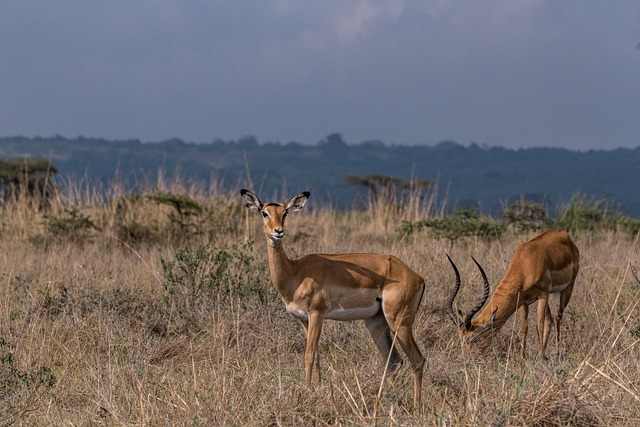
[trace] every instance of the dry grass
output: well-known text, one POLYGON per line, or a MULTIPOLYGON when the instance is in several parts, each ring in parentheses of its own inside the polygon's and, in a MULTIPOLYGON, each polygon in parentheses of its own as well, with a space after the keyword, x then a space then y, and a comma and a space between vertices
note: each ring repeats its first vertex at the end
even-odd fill
MULTIPOLYGON (((445 257, 449 243, 434 241, 421 234, 410 242, 397 241, 388 217, 372 211, 343 213, 319 209, 294 214, 288 221, 287 251, 293 256, 314 252, 383 252, 397 255, 426 278, 428 286, 416 326, 417 339, 427 359, 420 413, 411 413, 412 376, 406 366, 383 391, 382 405, 373 412, 382 374, 382 363, 362 323, 326 322, 321 341, 323 385, 311 391, 304 387, 304 338, 298 323, 287 314, 270 283, 258 217, 247 216, 236 195, 205 194, 197 187, 162 182, 161 190, 188 195, 204 205, 203 221, 194 223, 194 229, 179 227, 168 219, 166 207, 143 200, 127 206, 126 215, 96 195, 106 193, 78 186, 72 200, 58 200, 46 215, 23 201, 10 203, 1 209, 0 278, 0 425, 373 425, 534 425, 636 425, 640 423, 640 345, 640 285, 631 272, 640 266, 637 241, 618 235, 574 235, 582 256, 582 269, 563 324, 563 337, 559 356, 551 344, 548 362, 518 357, 517 320, 508 321, 490 351, 480 355, 461 346, 453 325, 446 317, 442 306, 453 278, 445 257), (176 281, 167 280, 167 262, 177 262, 176 255, 182 247, 193 253, 198 247, 229 257, 217 278, 202 271, 195 273, 215 284, 199 290, 183 281, 176 263, 176 281), (51 218, 65 218, 71 204, 96 225, 78 233, 51 229, 51 218), (246 239, 255 239, 255 246, 242 246, 246 239), (46 375, 45 367, 55 376, 55 384, 46 375), (238 261, 253 256, 249 264, 238 261)), ((466 241, 451 249, 465 280, 459 303, 473 304, 480 279, 468 255, 478 257, 495 287, 516 245, 528 236, 510 236, 498 242, 466 241)), ((528 349, 532 357, 537 347, 533 326, 528 349)), ((208 259, 207 269, 215 270, 220 259, 208 259)), ((106 192, 115 198, 124 197, 116 188, 106 192)))

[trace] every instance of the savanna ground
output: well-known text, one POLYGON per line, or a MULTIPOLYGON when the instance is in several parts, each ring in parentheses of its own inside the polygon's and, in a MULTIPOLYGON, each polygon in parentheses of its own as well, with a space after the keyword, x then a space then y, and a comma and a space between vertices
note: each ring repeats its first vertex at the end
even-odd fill
MULTIPOLYGON (((455 278, 444 254, 450 253, 461 270, 464 285, 457 304, 466 309, 475 304, 481 285, 471 254, 483 264, 494 289, 517 245, 531 235, 507 233, 498 241, 468 239, 455 242, 432 239, 425 230, 405 240, 398 237, 399 216, 374 206, 362 211, 339 212, 313 204, 288 218, 285 249, 292 258, 311 252, 377 252, 394 254, 426 278, 427 288, 414 330, 427 361, 419 412, 412 411, 412 375, 406 362, 396 377, 380 391, 383 363, 362 322, 325 322, 320 344, 323 385, 312 390, 304 387, 304 338, 299 322, 287 314, 270 281, 260 218, 242 207, 238 193, 204 192, 197 185, 161 183, 146 195, 122 194, 116 185, 108 189, 78 188, 44 209, 26 199, 11 200, 0 209, 0 425, 234 425, 283 426, 363 425, 507 426, 520 425, 640 425, 640 284, 632 274, 640 265, 638 236, 621 233, 584 232, 572 235, 581 252, 581 270, 562 325, 562 341, 558 355, 551 335, 547 361, 534 360, 537 341, 532 310, 527 359, 518 357, 518 319, 510 320, 484 354, 462 347, 455 326, 445 315, 444 302, 455 278), (108 194, 109 204, 96 194, 108 194)), ((558 303, 552 298, 554 315, 558 303)))

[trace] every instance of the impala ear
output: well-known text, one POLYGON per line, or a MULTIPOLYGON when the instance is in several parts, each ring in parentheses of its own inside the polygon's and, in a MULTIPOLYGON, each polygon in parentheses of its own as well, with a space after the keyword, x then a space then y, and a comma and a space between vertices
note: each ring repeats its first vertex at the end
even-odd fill
POLYGON ((246 189, 240 189, 241 198, 242 197, 246 207, 252 211, 256 212, 260 212, 262 210, 263 204, 255 194, 250 191, 246 189))
POLYGON ((304 207, 310 195, 310 192, 304 191, 295 196, 287 203, 285 207, 287 211, 298 211, 304 207))
POLYGON ((492 325, 495 320, 497 314, 498 308, 498 306, 496 306, 492 312, 491 319, 490 317, 490 322, 492 325))
POLYGON ((458 310, 459 319, 461 319, 460 322, 460 329, 465 329, 463 330, 469 331, 472 329, 471 320, 473 319, 467 318, 465 320, 461 320, 464 318, 463 314, 461 310, 458 310))

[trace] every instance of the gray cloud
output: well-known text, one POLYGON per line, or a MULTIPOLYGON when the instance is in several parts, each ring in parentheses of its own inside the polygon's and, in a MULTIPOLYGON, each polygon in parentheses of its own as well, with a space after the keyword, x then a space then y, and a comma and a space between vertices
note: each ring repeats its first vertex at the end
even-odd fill
POLYGON ((0 135, 78 135, 156 141, 174 137, 200 142, 254 135, 261 140, 315 142, 331 132, 341 132, 350 143, 372 138, 400 144, 435 143, 445 139, 511 147, 560 146, 571 148, 608 148, 640 145, 640 56, 638 52, 640 4, 633 2, 524 1, 490 0, 481 2, 396 0, 316 0, 192 1, 114 1, 61 0, 54 2, 8 0, 0 16, 0 96, 0 135))

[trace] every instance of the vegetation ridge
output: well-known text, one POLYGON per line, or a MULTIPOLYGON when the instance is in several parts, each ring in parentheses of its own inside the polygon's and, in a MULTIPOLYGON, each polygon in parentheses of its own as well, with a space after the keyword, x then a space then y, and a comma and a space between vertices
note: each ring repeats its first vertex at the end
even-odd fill
POLYGON ((314 145, 272 142, 259 143, 255 137, 245 137, 235 141, 216 140, 205 144, 188 143, 178 139, 155 143, 142 143, 138 141, 112 141, 79 137, 73 140, 62 137, 40 138, 10 137, 0 138, 0 158, 43 157, 50 160, 63 177, 85 177, 93 181, 110 182, 116 173, 120 182, 131 186, 143 180, 155 181, 160 170, 168 174, 208 182, 213 179, 226 190, 238 187, 238 182, 249 182, 263 194, 278 196, 287 192, 293 183, 314 192, 316 199, 340 209, 350 209, 357 191, 349 177, 382 175, 405 180, 428 180, 438 184, 440 201, 447 200, 447 210, 475 208, 485 214, 495 215, 506 204, 521 198, 544 203, 550 212, 555 213, 563 202, 578 193, 595 200, 606 200, 610 208, 634 217, 640 217, 640 194, 636 185, 640 180, 640 148, 628 149, 574 151, 556 148, 509 149, 472 144, 466 147, 454 142, 442 142, 434 146, 417 145, 409 146, 387 145, 378 141, 368 141, 358 144, 347 144, 339 134, 331 134, 314 145))

